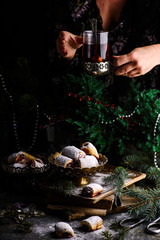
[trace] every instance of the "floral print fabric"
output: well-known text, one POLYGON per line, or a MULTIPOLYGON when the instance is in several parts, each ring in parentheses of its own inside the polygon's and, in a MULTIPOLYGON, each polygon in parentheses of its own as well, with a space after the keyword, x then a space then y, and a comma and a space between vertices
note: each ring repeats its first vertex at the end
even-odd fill
MULTIPOLYGON (((128 53, 132 50, 137 47, 145 46, 153 44, 160 43, 160 0, 127 0, 118 22, 114 23, 111 27, 109 31, 109 41, 111 61, 113 55, 119 55, 128 53)), ((91 29, 91 25, 90 21, 93 17, 98 19, 98 28, 102 30, 102 20, 99 11, 98 7, 96 5, 96 0, 71 0, 67 2, 68 20, 66 17, 66 21, 68 25, 68 30, 76 34, 81 35, 83 31, 87 29, 91 29)), ((138 77, 136 80, 140 82, 142 89, 147 88, 156 88, 160 89, 160 67, 158 65, 148 73, 143 76, 138 77)), ((114 76, 114 82, 112 87, 123 91, 127 86, 127 80, 120 77, 114 76)), ((75 66, 79 68, 79 71, 82 71, 81 66, 81 50, 78 50, 74 60, 67 63, 67 67, 72 66, 75 70, 75 66)), ((58 25, 61 27, 56 31, 64 30, 63 25, 58 25)))

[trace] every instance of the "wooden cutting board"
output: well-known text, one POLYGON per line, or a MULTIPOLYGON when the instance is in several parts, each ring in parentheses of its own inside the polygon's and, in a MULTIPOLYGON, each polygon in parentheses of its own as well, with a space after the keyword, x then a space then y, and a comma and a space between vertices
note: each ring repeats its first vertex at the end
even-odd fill
MULTIPOLYGON (((86 180, 86 184, 93 182, 100 183, 103 187, 103 192, 97 196, 90 198, 85 197, 81 195, 81 191, 84 186, 81 181, 81 184, 75 188, 74 194, 68 197, 63 194, 63 192, 59 193, 55 191, 55 190, 52 186, 42 185, 39 187, 45 192, 46 196, 47 209, 56 211, 63 212, 63 216, 67 217, 67 220, 70 221, 83 218, 89 216, 95 215, 104 216, 107 214, 109 214, 126 211, 128 205, 132 204, 137 202, 137 199, 124 196, 122 196, 122 205, 118 207, 114 208, 114 198, 115 198, 114 194, 115 190, 113 188, 110 184, 104 184, 103 178, 111 175, 116 167, 111 165, 106 164, 105 168, 101 171, 87 178, 87 179, 83 178, 80 180, 86 180)), ((146 174, 130 170, 128 172, 128 179, 125 181, 124 188, 130 186, 135 183, 145 178, 146 174)))
MULTIPOLYGON (((115 167, 111 166, 108 166, 108 170, 107 168, 102 171, 104 172, 97 173, 90 177, 90 183, 99 183, 103 188, 103 189, 102 193, 92 198, 85 197, 81 194, 83 186, 77 187, 73 195, 80 199, 86 200, 93 204, 94 204, 106 197, 110 196, 110 195, 114 194, 115 190, 111 184, 105 184, 103 178, 104 180, 104 177, 110 176, 110 174, 114 171, 115 167)), ((128 172, 128 178, 125 182, 123 188, 127 187, 145 178, 146 176, 146 174, 137 172, 130 170, 128 172)))
MULTIPOLYGON (((80 205, 82 204, 86 206, 91 206, 97 203, 103 199, 113 194, 114 194, 115 190, 111 184, 110 183, 106 184, 104 182, 103 178, 111 175, 115 169, 117 167, 110 165, 106 164, 105 168, 100 172, 98 172, 94 174, 87 179, 88 183, 100 183, 98 184, 102 185, 103 189, 102 193, 92 198, 82 196, 81 192, 84 185, 77 186, 74 190, 73 194, 69 198, 71 203, 75 201, 80 205)), ((128 170, 128 179, 126 179, 126 180, 123 187, 127 187, 145 178, 146 176, 146 174, 138 172, 132 170, 128 170)), ((47 192, 50 193, 50 197, 53 196, 57 195, 54 188, 51 187, 53 186, 46 186, 44 185, 40 187, 47 192)), ((60 198, 63 199, 63 197, 60 198)))
POLYGON ((113 205, 114 199, 114 195, 109 195, 111 196, 106 197, 98 202, 99 203, 93 204, 93 205, 89 207, 80 205, 80 206, 74 204, 66 205, 70 203, 68 203, 64 201, 65 203, 55 201, 55 199, 52 199, 53 202, 48 201, 50 202, 47 204, 47 208, 50 210, 55 211, 60 213, 60 215, 68 219, 66 220, 71 221, 84 218, 86 217, 95 215, 100 216, 102 217, 107 215, 108 214, 118 213, 127 211, 127 208, 129 205, 137 203, 140 200, 135 198, 127 196, 122 196, 121 200, 123 205, 116 207, 113 205))
POLYGON ((50 192, 46 194, 46 204, 62 205, 67 206, 74 206, 90 208, 101 209, 105 209, 108 211, 112 210, 112 208, 115 196, 113 194, 109 196, 104 198, 96 203, 91 202, 86 199, 81 198, 74 196, 69 197, 65 196, 62 194, 54 194, 50 192))

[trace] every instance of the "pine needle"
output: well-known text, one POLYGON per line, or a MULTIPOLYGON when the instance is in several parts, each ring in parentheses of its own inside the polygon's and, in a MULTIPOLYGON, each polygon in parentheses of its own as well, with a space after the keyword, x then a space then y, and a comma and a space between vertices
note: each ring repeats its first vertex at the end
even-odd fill
POLYGON ((131 214, 138 216, 140 216, 140 215, 146 218, 146 221, 151 221, 156 219, 159 214, 160 210, 160 189, 158 188, 150 189, 146 189, 138 187, 139 188, 133 187, 135 188, 127 188, 124 192, 125 195, 137 198, 138 199, 140 200, 135 204, 133 204, 128 207, 128 213, 131 214))

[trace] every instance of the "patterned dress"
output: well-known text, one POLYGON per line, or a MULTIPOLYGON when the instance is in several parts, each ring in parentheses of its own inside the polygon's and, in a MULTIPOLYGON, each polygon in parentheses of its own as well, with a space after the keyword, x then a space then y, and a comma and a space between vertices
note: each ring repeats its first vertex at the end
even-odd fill
MULTIPOLYGON (((127 0, 123 9, 120 16, 119 21, 114 23, 111 27, 109 31, 109 40, 110 52, 111 60, 113 55, 119 55, 123 54, 128 53, 132 50, 137 47, 145 46, 153 44, 160 43, 160 0, 127 0)), ((87 29, 91 29, 90 19, 94 18, 98 18, 98 29, 102 29, 102 21, 99 10, 96 4, 96 0, 70 0, 65 2, 65 14, 62 21, 61 21, 55 19, 54 29, 56 29, 55 36, 57 37, 60 30, 66 30, 71 32, 75 34, 81 35, 83 31, 87 29)), ((156 66, 148 73, 142 76, 136 78, 136 81, 141 83, 141 88, 144 89, 151 88, 155 88, 160 89, 160 66, 156 66)), ((83 71, 81 65, 81 49, 79 49, 76 54, 76 55, 72 61, 67 61, 63 59, 59 58, 60 64, 65 64, 65 71, 68 72, 69 71, 73 73, 83 71)), ((125 94, 129 81, 127 77, 114 76, 114 80, 113 83, 110 87, 115 94, 125 94)), ((56 50, 51 49, 54 51, 50 51, 50 58, 52 63, 54 62, 54 58, 56 54, 56 50)), ((106 81, 108 81, 107 76, 106 77, 106 81)))

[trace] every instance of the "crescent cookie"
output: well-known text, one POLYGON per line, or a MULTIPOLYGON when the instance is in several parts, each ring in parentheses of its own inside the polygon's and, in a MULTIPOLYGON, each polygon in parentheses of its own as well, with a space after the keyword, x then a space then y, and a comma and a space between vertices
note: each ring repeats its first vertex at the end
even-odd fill
POLYGON ((80 157, 78 160, 79 167, 82 168, 80 169, 87 168, 98 167, 99 166, 98 159, 97 161, 96 157, 89 155, 84 156, 86 157, 80 157))
POLYGON ((36 159, 35 158, 35 157, 25 152, 21 151, 19 153, 18 151, 16 158, 16 162, 20 162, 25 159, 27 163, 28 162, 36 159))
POLYGON ((58 156, 62 154, 59 152, 56 152, 50 156, 54 158, 54 159, 58 157, 58 156))
POLYGON ((58 155, 60 156, 56 157, 55 162, 54 160, 55 165, 64 167, 65 168, 74 161, 73 160, 73 159, 70 158, 62 155, 58 155))
POLYGON ((55 227, 55 232, 58 237, 63 238, 70 238, 74 236, 74 232, 71 226, 67 223, 63 222, 60 222, 56 224, 55 227))
POLYGON ((79 157, 85 157, 85 155, 86 155, 84 151, 81 150, 74 146, 68 146, 64 147, 62 151, 62 155, 69 157, 75 160, 78 160, 79 157))
POLYGON ((103 187, 99 184, 95 183, 91 183, 87 185, 82 189, 82 195, 88 197, 94 197, 99 194, 103 191, 103 187))
POLYGON ((21 167, 19 168, 28 167, 37 167, 39 168, 44 166, 44 164, 42 160, 31 155, 25 152, 21 151, 17 152, 19 153, 14 153, 9 156, 8 158, 8 162, 10 163, 14 162, 14 167, 21 167))
POLYGON ((33 161, 31 166, 34 167, 40 168, 44 166, 44 164, 42 160, 37 158, 33 161))
POLYGON ((98 216, 92 216, 86 219, 81 221, 81 227, 87 231, 92 231, 97 230, 102 228, 103 221, 102 218, 101 218, 98 216))
POLYGON ((95 156, 98 160, 99 159, 99 155, 96 148, 93 144, 89 142, 86 142, 82 144, 81 149, 82 150, 87 154, 95 156))

